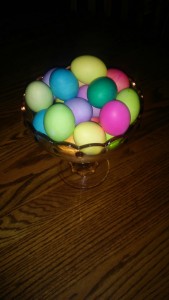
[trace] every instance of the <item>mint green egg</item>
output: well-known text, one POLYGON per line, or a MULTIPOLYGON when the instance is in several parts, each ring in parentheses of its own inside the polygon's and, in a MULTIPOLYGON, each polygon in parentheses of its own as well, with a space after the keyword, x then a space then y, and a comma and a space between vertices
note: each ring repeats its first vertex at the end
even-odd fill
POLYGON ((47 134, 52 140, 59 142, 63 141, 72 135, 75 127, 75 118, 70 108, 68 107, 64 104, 60 103, 55 103, 57 104, 54 104, 48 108, 44 117, 44 127, 47 134))
POLYGON ((140 110, 140 99, 137 93, 134 89, 130 88, 126 88, 122 90, 117 94, 116 99, 122 101, 128 108, 130 112, 131 118, 130 124, 134 123, 134 122, 137 118, 139 114, 140 110))
POLYGON ((25 91, 25 99, 26 103, 31 110, 35 112, 37 112, 43 109, 46 109, 53 104, 53 95, 51 90, 49 86, 43 82, 41 81, 36 80, 28 84, 25 91))

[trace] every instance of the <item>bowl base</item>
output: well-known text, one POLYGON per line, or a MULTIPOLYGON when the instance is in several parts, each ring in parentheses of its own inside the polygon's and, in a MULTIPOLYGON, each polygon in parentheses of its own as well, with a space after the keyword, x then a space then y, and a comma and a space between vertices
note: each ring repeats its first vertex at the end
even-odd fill
POLYGON ((65 160, 61 160, 59 164, 60 170, 60 176, 63 181, 70 186, 71 186, 78 189, 86 189, 95 187, 101 184, 106 178, 109 172, 109 161, 107 160, 97 161, 90 163, 77 163, 69 162, 65 160))

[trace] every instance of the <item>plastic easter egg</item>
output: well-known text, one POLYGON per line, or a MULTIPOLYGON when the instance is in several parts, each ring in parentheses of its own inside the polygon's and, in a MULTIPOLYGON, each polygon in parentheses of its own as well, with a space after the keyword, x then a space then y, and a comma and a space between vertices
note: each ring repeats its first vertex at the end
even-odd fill
MULTIPOLYGON (((106 136, 104 131, 100 125, 94 122, 89 122, 91 121, 87 122, 84 122, 79 124, 75 127, 74 134, 74 138, 76 145, 81 146, 86 144, 97 143, 105 143, 106 139, 106 136)), ((104 147, 100 146, 88 146, 90 147, 80 149, 82 152, 88 155, 94 155, 98 154, 102 151, 104 147)))
POLYGON ((55 97, 65 101, 74 97, 77 95, 79 87, 77 78, 74 75, 70 70, 62 68, 58 69, 57 69, 51 73, 51 75, 49 81, 52 92, 55 97))
POLYGON ((101 110, 100 115, 100 123, 104 131, 109 134, 113 136, 123 135, 127 130, 129 128, 130 122, 130 112, 128 108, 125 104, 120 101, 116 100, 114 100, 105 104, 101 110))
POLYGON ((100 59, 94 56, 90 55, 83 55, 74 59, 71 63, 71 70, 74 74, 78 80, 84 83, 88 84, 95 79, 102 76, 106 76, 107 72, 107 68, 103 61, 100 59))
POLYGON ((78 97, 77 97, 66 101, 65 104, 66 105, 71 109, 74 115, 75 119, 75 123, 76 125, 82 122, 89 121, 91 119, 93 112, 92 106, 89 103, 89 102, 82 98, 78 97))
POLYGON ((53 103, 53 97, 52 92, 48 85, 47 86, 44 82, 40 81, 37 80, 32 82, 26 87, 25 94, 25 99, 26 103, 31 110, 35 112, 37 112, 43 109, 45 109, 52 105, 53 103))
POLYGON ((126 89, 120 91, 117 95, 116 99, 117 99, 121 101, 125 104, 126 104, 129 109, 131 115, 131 119, 130 124, 132 124, 137 118, 139 114, 140 110, 140 101, 139 97, 137 93, 134 89, 130 88, 126 88, 126 89))
POLYGON ((116 98, 117 92, 117 87, 114 81, 111 79, 107 77, 100 77, 91 82, 88 88, 87 93, 88 100, 91 105, 97 107, 97 108, 101 108, 108 102, 116 98))
POLYGON ((48 109, 45 114, 44 119, 44 127, 47 134, 51 139, 58 142, 63 141, 69 137, 71 134, 72 136, 75 126, 75 119, 71 109, 64 104, 60 103, 57 103, 48 108, 48 109))
POLYGON ((130 82, 128 76, 121 70, 114 68, 109 68, 107 72, 107 76, 110 78, 116 83, 117 89, 118 92, 122 90, 123 89, 128 88, 130 86, 130 82))
POLYGON ((45 134, 46 136, 46 132, 44 126, 44 117, 47 110, 48 109, 44 109, 36 113, 33 119, 32 124, 35 129, 36 130, 41 133, 45 134))
POLYGON ((57 69, 55 68, 51 68, 53 69, 48 70, 44 75, 42 79, 42 81, 48 85, 49 87, 50 85, 49 81, 51 73, 55 70, 57 69))

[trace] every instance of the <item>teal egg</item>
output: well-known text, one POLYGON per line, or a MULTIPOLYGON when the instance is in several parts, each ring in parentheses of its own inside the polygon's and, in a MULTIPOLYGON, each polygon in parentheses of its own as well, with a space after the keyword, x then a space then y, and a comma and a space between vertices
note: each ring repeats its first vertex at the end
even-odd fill
POLYGON ((91 82, 88 87, 87 94, 88 100, 91 105, 98 108, 102 108, 106 103, 116 98, 117 92, 117 87, 114 81, 111 79, 107 77, 99 77, 91 82))

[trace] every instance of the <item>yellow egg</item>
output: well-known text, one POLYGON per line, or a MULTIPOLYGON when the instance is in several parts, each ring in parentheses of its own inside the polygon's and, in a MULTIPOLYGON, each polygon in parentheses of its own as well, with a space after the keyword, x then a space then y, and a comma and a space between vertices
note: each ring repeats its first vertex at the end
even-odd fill
POLYGON ((75 144, 75 142, 72 134, 71 136, 69 136, 66 140, 65 138, 65 142, 72 143, 70 144, 75 144))
POLYGON ((71 146, 70 144, 75 144, 75 142, 72 134, 70 137, 64 140, 64 142, 70 143, 68 144, 70 145, 59 145, 59 147, 63 152, 64 150, 64 153, 71 155, 75 155, 75 154, 78 150, 76 148, 72 147, 71 146))
POLYGON ((56 103, 60 102, 58 103, 64 103, 64 101, 58 98, 56 98, 55 101, 56 103))
POLYGON ((106 76, 107 72, 107 68, 103 61, 100 59, 94 56, 90 55, 83 55, 76 58, 72 61, 70 66, 71 68, 71 70, 79 81, 83 83, 88 84, 95 79, 99 77, 106 76))
POLYGON ((88 122, 83 122, 78 124, 75 128, 73 136, 74 136, 74 140, 77 146, 82 146, 87 144, 92 145, 81 149, 82 152, 88 155, 95 155, 101 153, 104 148, 104 146, 98 145, 99 146, 93 145, 90 144, 96 143, 100 143, 103 144, 106 142, 106 136, 104 131, 100 125, 98 123, 87 121, 88 122))
POLYGON ((79 85, 80 88, 82 86, 86 84, 80 81, 78 81, 79 85))

